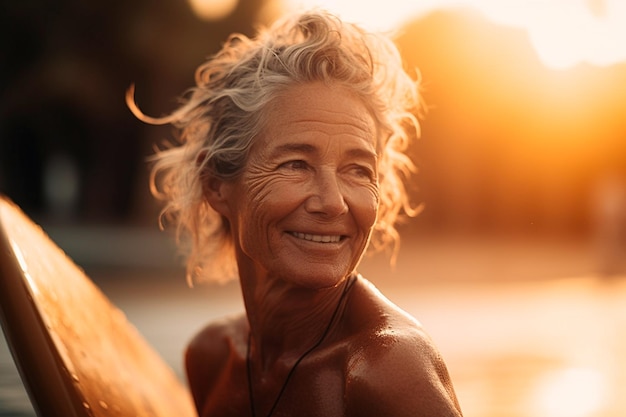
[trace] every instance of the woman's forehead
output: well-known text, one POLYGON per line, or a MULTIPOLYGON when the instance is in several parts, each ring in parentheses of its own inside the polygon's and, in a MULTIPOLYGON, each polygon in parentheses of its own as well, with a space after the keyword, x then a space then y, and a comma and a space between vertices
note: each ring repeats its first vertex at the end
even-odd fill
POLYGON ((334 135, 340 135, 344 134, 360 136, 369 140, 374 140, 376 135, 376 127, 375 120, 366 106, 358 96, 344 87, 338 86, 331 86, 321 83, 309 83, 311 84, 296 85, 288 88, 268 104, 267 111, 263 113, 266 119, 264 125, 264 132, 271 135, 283 134, 288 135, 315 133, 334 135))

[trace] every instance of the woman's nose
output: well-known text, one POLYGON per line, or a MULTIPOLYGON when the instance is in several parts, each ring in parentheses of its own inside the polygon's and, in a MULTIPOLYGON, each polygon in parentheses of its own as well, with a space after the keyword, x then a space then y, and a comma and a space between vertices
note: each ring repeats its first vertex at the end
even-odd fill
POLYGON ((349 210, 344 197, 344 193, 335 172, 324 172, 316 175, 312 185, 311 194, 306 201, 305 206, 306 210, 312 213, 319 213, 329 217, 335 217, 345 213, 349 210))

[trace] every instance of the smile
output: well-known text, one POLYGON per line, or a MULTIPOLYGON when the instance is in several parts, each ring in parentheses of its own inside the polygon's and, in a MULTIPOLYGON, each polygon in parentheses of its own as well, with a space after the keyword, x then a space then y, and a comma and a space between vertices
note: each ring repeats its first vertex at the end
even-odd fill
POLYGON ((338 243, 341 239, 341 235, 323 235, 309 234, 297 232, 290 232, 294 237, 308 241, 316 242, 321 243, 338 243))

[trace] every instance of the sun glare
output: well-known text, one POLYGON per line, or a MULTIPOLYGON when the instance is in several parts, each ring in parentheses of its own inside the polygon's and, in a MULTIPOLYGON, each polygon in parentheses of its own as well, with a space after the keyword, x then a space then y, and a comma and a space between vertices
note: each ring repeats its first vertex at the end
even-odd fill
POLYGON ((619 0, 557 0, 540 2, 518 1, 509 3, 477 2, 477 5, 484 14, 494 22, 523 28, 527 31, 532 44, 543 63, 549 67, 557 69, 568 68, 583 62, 598 66, 605 66, 620 62, 626 61, 626 30, 626 2, 619 0))
POLYGON ((364 2, 353 0, 283 0, 287 9, 317 6, 332 11, 342 17, 376 30, 393 30, 409 20, 435 10, 453 7, 472 7, 484 14, 487 18, 496 23, 525 29, 533 46, 542 62, 547 66, 554 69, 564 69, 583 63, 599 66, 605 66, 626 61, 626 9, 626 1, 620 0, 427 0, 420 1, 386 0, 383 5, 379 2, 364 2))

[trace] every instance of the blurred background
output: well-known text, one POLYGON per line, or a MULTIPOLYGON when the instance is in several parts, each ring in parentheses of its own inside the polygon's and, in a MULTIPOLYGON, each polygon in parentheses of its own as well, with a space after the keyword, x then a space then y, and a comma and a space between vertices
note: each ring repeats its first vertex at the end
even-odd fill
MULTIPOLYGON (((193 84, 194 71, 234 30, 248 35, 290 9, 317 4, 371 29, 392 31, 409 70, 419 68, 423 82, 423 95, 428 111, 422 122, 422 136, 410 151, 420 170, 412 187, 414 202, 425 205, 421 215, 402 224, 403 247, 395 270, 383 255, 366 259, 361 270, 392 299, 423 322, 446 358, 466 416, 603 417, 626 415, 626 317, 626 13, 626 3, 619 0, 464 0, 385 1, 385 5, 345 1, 233 0, 113 0, 106 2, 18 0, 0 4, 0 189, 46 230, 49 234, 96 281, 181 376, 180 356, 187 340, 209 319, 242 308, 236 284, 188 289, 170 233, 157 230, 158 205, 149 194, 147 155, 174 132, 169 127, 145 126, 134 118, 123 101, 126 88, 136 83, 136 100, 145 113, 159 117, 175 108, 179 96, 193 84)), ((0 348, 0 416, 34 415, 3 339, 0 348)))

